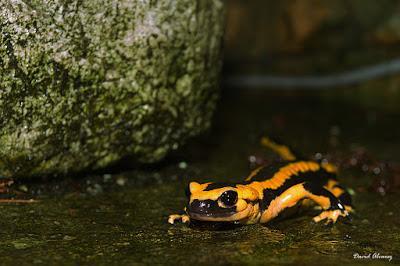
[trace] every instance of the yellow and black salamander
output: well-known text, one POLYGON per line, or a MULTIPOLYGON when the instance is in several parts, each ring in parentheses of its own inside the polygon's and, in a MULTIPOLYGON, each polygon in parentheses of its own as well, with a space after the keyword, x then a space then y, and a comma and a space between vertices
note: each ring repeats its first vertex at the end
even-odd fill
POLYGON ((290 148, 267 137, 262 137, 261 144, 277 152, 285 161, 274 164, 260 167, 252 171, 244 182, 235 184, 225 183, 204 183, 190 182, 188 191, 189 201, 184 214, 174 214, 169 216, 168 222, 172 224, 176 221, 188 222, 194 220, 220 222, 231 222, 241 224, 265 223, 278 216, 282 211, 298 204, 307 205, 312 201, 322 208, 322 212, 317 216, 313 218, 316 223, 325 219, 327 223, 335 223, 339 216, 347 217, 352 210, 351 195, 338 182, 336 177, 337 169, 333 164, 300 159, 290 148))

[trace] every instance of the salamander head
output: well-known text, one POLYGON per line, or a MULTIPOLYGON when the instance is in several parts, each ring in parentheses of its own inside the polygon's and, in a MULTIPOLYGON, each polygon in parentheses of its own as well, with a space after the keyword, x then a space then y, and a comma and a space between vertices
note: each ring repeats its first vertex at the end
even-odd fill
POLYGON ((221 222, 238 222, 247 220, 254 216, 258 211, 258 201, 259 197, 258 192, 254 189, 245 185, 240 185, 221 183, 208 183, 200 184, 192 181, 189 185, 189 203, 187 208, 187 212, 190 217, 195 220, 221 222))

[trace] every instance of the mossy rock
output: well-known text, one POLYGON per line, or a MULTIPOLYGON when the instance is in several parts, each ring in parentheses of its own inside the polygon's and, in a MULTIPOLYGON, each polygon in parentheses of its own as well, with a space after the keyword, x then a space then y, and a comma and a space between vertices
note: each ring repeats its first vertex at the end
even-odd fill
POLYGON ((208 128, 218 94, 217 85, 220 66, 220 47, 223 29, 223 2, 218 0, 93 0, 89 1, 73 0, 36 0, 30 1, 6 0, 0 7, 0 175, 8 177, 25 177, 52 174, 63 174, 77 171, 103 168, 125 157, 139 163, 152 163, 160 160, 170 151, 179 147, 189 138, 198 134, 208 128))

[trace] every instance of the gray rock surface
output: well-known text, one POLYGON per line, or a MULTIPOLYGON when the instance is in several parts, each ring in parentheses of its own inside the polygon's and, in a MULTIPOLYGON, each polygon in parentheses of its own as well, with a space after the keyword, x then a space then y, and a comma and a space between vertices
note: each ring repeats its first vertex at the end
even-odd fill
POLYGON ((105 167, 128 155, 134 162, 149 163, 159 161, 170 151, 177 148, 189 138, 198 134, 208 128, 218 94, 217 84, 220 65, 220 47, 223 30, 224 10, 223 2, 219 0, 92 0, 88 1, 74 0, 2 0, 0 7, 0 175, 10 177, 26 177, 47 174, 57 174, 105 167))

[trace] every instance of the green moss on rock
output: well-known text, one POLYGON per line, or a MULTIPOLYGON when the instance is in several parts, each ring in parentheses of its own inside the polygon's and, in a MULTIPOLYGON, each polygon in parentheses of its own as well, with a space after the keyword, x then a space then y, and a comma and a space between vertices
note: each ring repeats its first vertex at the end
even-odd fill
POLYGON ((223 2, 219 0, 94 0, 90 1, 64 0, 7 0, 0 7, 0 176, 27 176, 59 173, 104 167, 126 156, 130 156, 138 162, 151 163, 162 159, 170 150, 178 147, 190 137, 196 135, 209 127, 217 96, 217 81, 220 65, 220 45, 223 29, 223 2))

